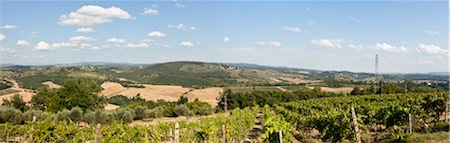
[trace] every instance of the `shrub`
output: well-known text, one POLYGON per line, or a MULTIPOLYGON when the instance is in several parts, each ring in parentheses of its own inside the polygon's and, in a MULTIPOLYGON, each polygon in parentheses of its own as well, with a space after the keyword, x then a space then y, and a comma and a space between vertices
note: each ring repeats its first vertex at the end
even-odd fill
POLYGON ((177 105, 174 109, 174 113, 178 116, 192 116, 194 113, 190 110, 188 106, 184 104, 180 104, 182 105, 177 105))
POLYGON ((58 112, 57 114, 56 112, 56 117, 58 121, 68 121, 70 118, 69 119, 70 115, 70 110, 64 109, 63 110, 58 112))
POLYGON ((10 123, 17 124, 22 122, 22 115, 20 111, 20 110, 12 108, 1 106, 0 109, 0 123, 4 123, 8 122, 10 123))
POLYGON ((145 108, 141 106, 138 106, 134 108, 134 112, 135 116, 134 115, 134 120, 140 120, 146 117, 145 112, 145 108))
POLYGON ((77 122, 81 121, 82 120, 83 110, 81 108, 77 107, 73 108, 72 108, 70 112, 69 117, 72 121, 77 122))
POLYGON ((148 118, 153 118, 162 117, 163 111, 162 112, 163 108, 157 107, 158 108, 150 109, 145 110, 145 116, 148 118))
POLYGON ((205 102, 201 102, 195 101, 196 102, 191 102, 187 103, 187 105, 192 112, 196 115, 208 115, 213 113, 213 109, 212 108, 209 104, 205 102))
POLYGON ((108 124, 114 121, 114 114, 112 112, 103 110, 94 110, 96 111, 91 111, 87 112, 84 116, 84 121, 92 124, 92 123, 96 124, 97 123, 104 124, 108 124))
POLYGON ((134 112, 129 110, 130 109, 125 109, 121 108, 116 111, 114 115, 117 122, 118 121, 124 123, 129 123, 133 120, 135 116, 134 112))
POLYGON ((29 110, 25 112, 22 115, 23 122, 24 121, 31 121, 33 120, 33 116, 37 117, 36 118, 36 121, 42 121, 46 119, 47 117, 48 119, 49 113, 41 111, 42 110, 29 110))

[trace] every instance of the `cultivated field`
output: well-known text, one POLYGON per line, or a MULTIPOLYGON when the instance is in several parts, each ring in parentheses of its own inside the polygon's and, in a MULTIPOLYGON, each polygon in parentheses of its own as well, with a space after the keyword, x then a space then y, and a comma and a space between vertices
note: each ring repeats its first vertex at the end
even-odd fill
POLYGON ((190 102, 197 98, 201 101, 206 102, 213 106, 217 106, 217 97, 223 92, 223 88, 216 87, 201 89, 195 89, 187 88, 180 86, 160 85, 138 84, 144 86, 144 88, 124 87, 121 84, 113 82, 104 82, 101 86, 104 90, 101 91, 100 95, 104 96, 109 97, 117 95, 122 95, 126 96, 130 98, 137 96, 139 94, 142 99, 154 101, 158 100, 173 101, 177 101, 181 96, 186 95, 190 102))

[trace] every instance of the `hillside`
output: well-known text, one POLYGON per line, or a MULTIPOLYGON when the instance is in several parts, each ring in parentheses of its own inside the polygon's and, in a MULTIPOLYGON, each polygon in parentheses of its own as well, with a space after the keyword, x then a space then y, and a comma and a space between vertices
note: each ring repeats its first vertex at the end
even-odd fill
MULTIPOLYGON (((156 64, 138 65, 119 63, 118 64, 110 63, 103 64, 99 63, 81 63, 58 65, 36 66, 21 66, 13 65, 0 68, 0 77, 8 77, 16 80, 22 87, 30 89, 36 89, 43 86, 42 82, 51 81, 58 84, 67 79, 73 77, 90 77, 98 80, 100 83, 104 81, 110 81, 119 82, 125 86, 132 83, 152 84, 163 85, 177 85, 187 87, 201 88, 208 87, 235 86, 250 86, 257 85, 261 86, 272 85, 296 85, 303 84, 338 87, 353 85, 367 85, 369 81, 373 80, 373 74, 369 73, 358 73, 346 71, 324 71, 296 68, 269 66, 263 66, 252 64, 209 63, 184 61, 172 62, 156 64), (346 83, 344 84, 336 84, 337 83, 346 83)), ((407 80, 447 82, 448 76, 444 75, 425 74, 382 74, 384 80, 394 82, 407 80)))

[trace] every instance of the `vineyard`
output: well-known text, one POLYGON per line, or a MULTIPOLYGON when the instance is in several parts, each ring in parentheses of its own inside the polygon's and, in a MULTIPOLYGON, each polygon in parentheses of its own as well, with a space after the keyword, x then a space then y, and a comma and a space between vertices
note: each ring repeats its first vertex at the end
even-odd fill
MULTIPOLYGON (((229 114, 200 118, 196 121, 190 122, 163 122, 155 125, 143 126, 132 126, 118 119, 111 123, 99 121, 104 119, 93 120, 88 126, 85 122, 76 122, 72 120, 62 120, 54 114, 46 114, 47 118, 38 115, 38 121, 30 120, 27 114, 21 115, 27 118, 23 124, 10 121, 0 124, 0 142, 6 141, 29 142, 126 142, 241 142, 246 140, 250 129, 258 122, 262 127, 254 141, 263 142, 308 142, 404 142, 406 134, 415 133, 423 133, 427 134, 433 132, 435 127, 440 126, 448 132, 448 124, 442 125, 442 121, 446 116, 446 102, 448 98, 448 93, 438 92, 436 93, 420 93, 348 96, 325 97, 277 103, 272 105, 265 105, 263 109, 256 106, 250 106, 233 109, 229 114), (258 121, 257 115, 262 113, 263 117, 258 121)), ((4 112, 0 117, 7 117, 15 120, 13 116, 22 114, 11 114, 4 112)), ((439 134, 442 138, 446 138, 446 134, 439 134)), ((233 99, 227 102, 234 102, 233 99)))
POLYGON ((231 111, 229 116, 226 117, 222 115, 214 117, 204 118, 197 122, 181 122, 179 123, 169 122, 151 126, 131 126, 116 122, 111 124, 95 126, 96 125, 81 127, 77 123, 71 122, 58 121, 54 119, 49 118, 43 121, 29 122, 23 125, 0 124, 0 133, 1 141, 14 140, 19 142, 32 140, 34 142, 85 142, 90 141, 106 142, 168 142, 174 140, 178 140, 178 142, 222 142, 224 139, 228 141, 234 141, 238 142, 244 138, 248 130, 253 124, 259 108, 256 107, 250 108, 236 109, 231 111), (176 123, 180 127, 176 130, 176 123))
POLYGON ((402 141, 406 132, 427 132, 429 126, 434 125, 440 120, 442 114, 445 110, 448 93, 415 93, 413 94, 370 95, 362 96, 355 96, 337 97, 314 99, 284 103, 274 106, 274 110, 283 116, 286 120, 291 122, 299 132, 300 140, 304 141, 315 136, 326 142, 336 142, 349 141, 356 142, 355 133, 352 126, 352 115, 350 110, 353 106, 356 111, 357 121, 360 131, 362 142, 376 142, 383 139, 392 138, 394 142, 402 141), (311 134, 314 130, 320 133, 311 134))

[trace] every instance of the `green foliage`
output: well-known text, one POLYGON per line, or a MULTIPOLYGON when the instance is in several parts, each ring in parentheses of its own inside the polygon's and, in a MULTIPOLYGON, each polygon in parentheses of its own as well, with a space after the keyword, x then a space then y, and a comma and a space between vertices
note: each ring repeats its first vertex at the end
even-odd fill
POLYGON ((184 96, 180 96, 179 100, 177 101, 179 105, 180 104, 184 104, 188 102, 188 98, 184 96))
POLYGON ((16 94, 9 100, 6 99, 8 98, 4 98, 3 101, 3 105, 6 106, 13 107, 17 109, 18 109, 23 112, 28 108, 22 98, 23 97, 18 94, 16 94))
POLYGON ((121 95, 115 95, 117 96, 113 96, 106 99, 106 100, 108 103, 120 106, 124 106, 130 104, 132 102, 128 97, 121 95))
POLYGON ((134 108, 134 114, 135 112, 134 120, 140 120, 146 117, 145 110, 146 110, 145 108, 141 106, 138 106, 134 108))
POLYGON ((212 109, 211 105, 205 102, 193 101, 195 102, 190 102, 186 104, 193 113, 193 114, 198 115, 209 115, 213 113, 213 109, 212 109))
MULTIPOLYGON (((200 119, 201 124, 194 122, 180 122, 180 142, 216 142, 222 138, 222 125, 226 125, 226 140, 231 142, 231 139, 238 141, 243 139, 247 131, 253 124, 258 108, 246 108, 241 110, 237 109, 231 111, 231 115, 227 117, 221 115, 214 117, 208 117, 200 119)), ((96 123, 102 123, 100 122, 90 122, 91 126, 79 127, 75 122, 67 121, 60 121, 55 118, 49 117, 42 121, 30 122, 20 125, 0 124, 0 141, 6 141, 6 134, 20 136, 33 136, 33 142, 92 142, 95 137, 96 123), (31 132, 32 127, 35 129, 31 132)), ((131 126, 118 122, 109 122, 105 124, 100 125, 100 138, 99 142, 150 142, 154 143, 163 142, 169 142, 170 138, 169 133, 170 130, 174 131, 175 123, 170 122, 147 126, 131 126)), ((107 116, 96 116, 98 120, 102 120, 111 118, 107 116)), ((91 115, 91 112, 86 113, 91 115)), ((0 107, 0 113, 2 110, 0 107)), ((15 109, 14 110, 21 112, 15 109)))
POLYGON ((119 109, 114 113, 115 119, 116 120, 123 123, 131 123, 129 122, 133 121, 134 117, 135 117, 135 113, 132 111, 128 109, 121 108, 119 109))
POLYGON ((173 85, 180 85, 188 87, 198 87, 217 86, 221 86, 236 83, 236 80, 231 77, 230 73, 220 68, 219 65, 202 63, 198 62, 172 62, 170 63, 156 64, 140 69, 138 69, 127 72, 119 73, 121 77, 142 83, 158 84, 173 85))
POLYGON ((428 122, 428 116, 434 117, 435 121, 439 119, 439 115, 445 110, 445 102, 448 98, 448 92, 442 93, 425 93, 403 94, 370 95, 358 96, 351 96, 324 98, 304 100, 286 103, 282 103, 274 106, 277 113, 281 114, 289 121, 297 125, 297 129, 304 132, 309 132, 311 128, 319 130, 323 141, 338 142, 342 142, 347 140, 354 141, 350 119, 351 115, 349 111, 351 106, 355 106, 358 123, 363 131, 373 130, 377 130, 376 126, 381 124, 387 128, 377 131, 389 131, 392 138, 400 141, 404 139, 403 134, 407 128, 406 124, 408 120, 408 114, 412 114, 416 125, 422 125, 428 122))
POLYGON ((186 104, 183 104, 175 106, 174 111, 174 113, 178 116, 191 116, 195 113, 193 112, 192 112, 186 104))
POLYGON ((75 107, 79 107, 84 110, 91 110, 103 107, 103 105, 102 98, 97 95, 97 94, 101 89, 101 87, 95 82, 97 81, 87 78, 73 78, 68 80, 67 80, 62 83, 62 87, 59 91, 58 93, 61 99, 59 103, 64 107, 68 109, 71 109, 75 107))
POLYGON ((2 106, 0 106, 0 123, 9 123, 18 124, 22 122, 22 114, 20 110, 13 108, 6 107, 2 106))
POLYGON ((262 139, 266 142, 273 143, 278 143, 280 142, 279 138, 280 138, 279 134, 280 130, 282 132, 282 136, 283 142, 292 142, 292 137, 291 133, 292 131, 292 127, 290 123, 286 121, 282 115, 278 114, 278 115, 273 113, 273 112, 267 104, 265 107, 264 105, 264 118, 262 122, 262 136, 261 134, 262 139))
POLYGON ((321 97, 325 97, 342 96, 336 93, 324 92, 320 91, 317 87, 315 90, 303 89, 297 90, 292 92, 286 91, 273 90, 269 91, 256 91, 251 93, 247 92, 241 93, 243 92, 232 92, 231 89, 225 90, 219 98, 219 102, 218 104, 219 108, 224 109, 225 102, 224 97, 226 94, 227 96, 228 109, 241 108, 258 105, 258 106, 271 105, 286 102, 302 100, 317 98, 321 97))
POLYGON ((71 109, 75 107, 78 107, 85 111, 88 110, 92 110, 102 108, 104 103, 104 99, 96 94, 102 89, 95 80, 87 78, 72 78, 63 82, 62 87, 63 88, 57 89, 41 88, 35 96, 33 96, 31 102, 34 108, 37 109, 54 112, 59 111, 65 109, 71 109))

